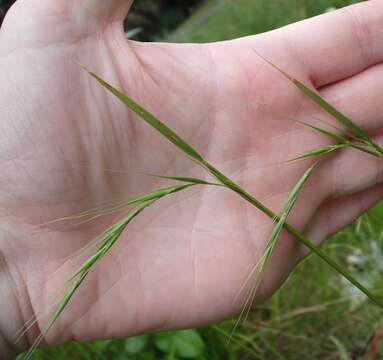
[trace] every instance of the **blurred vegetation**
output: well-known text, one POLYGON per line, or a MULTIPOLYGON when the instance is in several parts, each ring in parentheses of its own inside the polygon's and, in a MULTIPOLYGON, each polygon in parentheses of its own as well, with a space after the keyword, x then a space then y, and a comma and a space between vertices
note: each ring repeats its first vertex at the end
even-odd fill
MULTIPOLYGON (((369 302, 324 263, 312 256, 297 268, 282 288, 265 304, 254 309, 248 318, 235 333, 229 343, 227 339, 233 328, 235 320, 202 329, 140 336, 125 340, 99 341, 87 344, 72 343, 58 348, 39 351, 35 359, 77 360, 98 359, 128 360, 180 359, 219 360, 223 359, 286 360, 343 360, 362 359, 369 341, 381 319, 381 311, 369 302)), ((171 15, 169 20, 163 20, 165 24, 161 30, 144 30, 142 38, 150 39, 160 37, 174 41, 187 42, 191 41, 200 42, 215 41, 259 33, 311 16, 322 13, 334 7, 340 7, 356 1, 335 0, 208 0, 181 26, 172 34, 167 33, 188 15, 189 9, 180 15, 171 15)), ((383 265, 383 204, 380 204, 328 241, 323 249, 345 266, 364 284, 377 292, 382 281, 383 265)), ((127 21, 127 29, 142 25, 127 21)))
POLYGON ((189 17, 198 4, 202 2, 200 0, 137 0, 134 3, 129 16, 126 20, 125 25, 126 30, 139 29, 138 35, 135 36, 135 39, 146 41, 165 37, 189 17))
POLYGON ((250 35, 267 31, 313 16, 318 15, 331 8, 339 8, 359 1, 345 0, 271 0, 207 0, 204 6, 200 7, 189 20, 170 36, 168 40, 180 42, 200 42, 226 40, 238 37, 250 35))
MULTIPOLYGON (((190 16, 192 12, 199 3, 201 3, 201 0, 136 0, 133 5, 129 18, 127 18, 125 25, 127 30, 139 29, 135 38, 139 40, 154 40, 160 37, 164 37, 181 24, 186 18, 190 16)), ((0 25, 7 11, 16 0, 0 0, 0 25)))

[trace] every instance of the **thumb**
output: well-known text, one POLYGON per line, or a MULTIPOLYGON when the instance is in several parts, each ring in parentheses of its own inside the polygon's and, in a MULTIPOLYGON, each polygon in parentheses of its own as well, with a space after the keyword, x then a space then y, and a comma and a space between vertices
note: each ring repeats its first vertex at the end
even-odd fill
POLYGON ((17 35, 17 40, 34 38, 43 42, 49 37, 51 41, 64 40, 70 40, 76 37, 82 37, 95 32, 103 31, 108 24, 119 22, 122 24, 134 0, 18 0, 9 11, 1 28, 1 33, 2 37, 17 35))
POLYGON ((107 23, 118 21, 123 21, 129 10, 134 0, 60 0, 46 0, 45 2, 54 4, 60 3, 67 13, 71 14, 72 18, 77 20, 78 25, 86 26, 90 23, 94 23, 97 25, 104 25, 107 23))

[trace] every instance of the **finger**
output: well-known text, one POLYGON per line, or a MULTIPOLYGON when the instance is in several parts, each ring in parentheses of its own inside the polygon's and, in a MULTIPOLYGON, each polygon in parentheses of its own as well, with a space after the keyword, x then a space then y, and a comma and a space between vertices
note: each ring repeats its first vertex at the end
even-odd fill
MULTIPOLYGON (((354 194, 348 195, 338 198, 333 198, 324 203, 320 208, 316 215, 309 224, 306 229, 305 233, 307 237, 318 245, 326 239, 354 221, 361 215, 381 200, 383 196, 383 183, 371 188, 354 194)), ((302 249, 302 254, 303 256, 307 255, 307 249, 302 249)))
POLYGON ((287 40, 296 56, 303 62, 313 83, 318 87, 347 78, 383 60, 383 2, 379 0, 371 0, 291 25, 274 32, 275 36, 287 40))
MULTIPOLYGON (((340 151, 333 156, 328 158, 322 165, 319 171, 322 179, 326 182, 325 187, 327 190, 327 197, 350 195, 358 192, 363 191, 383 183, 383 158, 364 153, 359 150, 352 148, 348 148, 340 151)), ((373 140, 380 144, 383 142, 383 137, 379 136, 373 140)))
MULTIPOLYGON (((352 77, 329 86, 320 89, 320 95, 330 102, 336 108, 345 114, 357 124, 367 131, 372 132, 383 128, 382 118, 383 110, 383 104, 382 100, 383 94, 383 82, 377 80, 383 76, 383 64, 378 64, 352 77)), ((322 111, 319 117, 328 122, 340 127, 342 126, 336 119, 327 115, 322 111)), ((323 126, 323 124, 318 123, 315 125, 323 126)), ((318 111, 318 107, 315 107, 314 111, 318 111)), ((301 111, 306 111, 303 107, 301 111)), ((311 105, 311 101, 307 102, 311 105)))
MULTIPOLYGON (((323 203, 312 219, 306 227, 304 233, 307 238, 318 246, 326 239, 354 221, 356 218, 376 204, 383 196, 383 183, 370 189, 353 194, 331 199, 323 203)), ((306 247, 301 245, 293 240, 290 247, 283 246, 284 242, 279 242, 274 252, 269 265, 270 271, 266 272, 258 292, 257 299, 261 301, 271 296, 272 284, 279 286, 286 278, 290 272, 293 264, 295 265, 309 254, 310 250, 306 247), (272 271, 273 268, 279 268, 279 271, 272 271)))

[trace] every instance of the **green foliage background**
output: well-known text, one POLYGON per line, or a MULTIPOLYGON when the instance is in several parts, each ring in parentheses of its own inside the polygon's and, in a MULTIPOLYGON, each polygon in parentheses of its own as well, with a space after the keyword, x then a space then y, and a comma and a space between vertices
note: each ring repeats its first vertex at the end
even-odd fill
MULTIPOLYGON (((36 359, 55 359, 59 360, 76 359, 150 360, 155 359, 204 359, 208 360, 223 359, 278 359, 285 360, 304 359, 343 360, 356 358, 362 354, 375 327, 379 323, 380 311, 346 283, 325 264, 311 256, 292 274, 286 283, 267 304, 254 310, 247 321, 238 330, 230 342, 226 341, 236 320, 202 329, 141 336, 126 340, 99 341, 88 344, 73 344, 37 352, 36 359)), ((289 23, 322 13, 332 7, 340 7, 354 2, 345 0, 209 0, 187 22, 166 38, 170 41, 187 42, 202 42, 222 40, 264 32, 289 23)), ((363 216, 352 225, 335 236, 325 246, 326 252, 345 266, 363 283, 376 291, 382 281, 383 259, 383 205, 380 204, 363 216)))

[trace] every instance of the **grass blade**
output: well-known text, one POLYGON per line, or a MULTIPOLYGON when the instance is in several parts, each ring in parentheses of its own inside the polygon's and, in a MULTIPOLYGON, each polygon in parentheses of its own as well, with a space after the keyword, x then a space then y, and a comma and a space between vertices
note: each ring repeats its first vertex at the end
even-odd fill
MULTIPOLYGON (((131 171, 123 170, 108 168, 101 168, 102 171, 118 174, 129 174, 144 175, 160 179, 171 180, 182 182, 197 184, 205 185, 222 186, 222 184, 214 183, 201 179, 193 177, 181 176, 167 176, 150 173, 143 172, 137 171, 131 171)), ((84 166, 84 165, 81 167, 91 168, 91 166, 84 166)))
POLYGON ((143 174, 149 176, 154 177, 160 179, 168 180, 172 180, 189 183, 196 184, 205 185, 218 186, 222 186, 222 184, 215 183, 206 181, 201 179, 192 177, 172 176, 165 176, 154 174, 149 173, 145 173, 143 174))
POLYGON ((268 262, 270 258, 278 240, 280 234, 286 222, 289 215, 296 203, 299 194, 305 184, 308 180, 314 169, 318 163, 316 163, 307 170, 299 180, 290 193, 286 202, 283 209, 282 213, 277 222, 267 242, 266 253, 267 255, 264 260, 260 267, 260 273, 263 269, 268 262))
POLYGON ((329 114, 335 118, 347 128, 356 137, 367 141, 371 141, 369 135, 361 128, 353 122, 345 115, 336 109, 329 103, 318 94, 300 81, 290 75, 285 71, 270 61, 260 54, 254 49, 254 52, 266 62, 274 68, 296 86, 299 90, 313 101, 329 114))
POLYGON ((369 143, 372 143, 372 141, 367 133, 361 128, 353 122, 346 116, 335 108, 323 98, 318 94, 309 88, 298 80, 283 72, 286 77, 290 80, 306 95, 312 100, 316 103, 324 110, 335 118, 341 123, 356 137, 369 143))
POLYGON ((338 338, 334 336, 330 336, 329 339, 333 342, 337 349, 339 354, 339 359, 342 360, 351 360, 346 347, 338 338))
POLYGON ((306 171, 293 188, 288 197, 284 205, 281 215, 277 221, 275 226, 266 244, 265 250, 261 258, 251 271, 248 280, 254 280, 254 285, 251 290, 243 305, 244 305, 241 313, 232 331, 232 335, 240 323, 247 317, 253 303, 259 283, 260 283, 263 272, 269 262, 279 238, 281 232, 284 227, 288 217, 293 208, 296 203, 299 194, 309 178, 317 164, 317 162, 306 171))
POLYGON ((92 268, 113 245, 130 222, 146 208, 153 204, 157 200, 153 200, 128 213, 130 214, 118 223, 114 225, 106 232, 107 236, 104 242, 104 246, 81 267, 72 278, 73 284, 66 293, 54 312, 46 327, 42 333, 36 340, 32 346, 22 359, 25 360, 30 360, 36 350, 39 346, 41 342, 53 326, 66 307, 68 305, 74 294, 86 278, 92 268))
POLYGON ((335 132, 326 130, 307 123, 306 122, 298 121, 299 123, 312 129, 324 135, 341 143, 345 143, 349 142, 347 138, 336 133, 335 132))
POLYGON ((148 200, 144 201, 142 206, 137 209, 130 212, 127 217, 114 224, 108 229, 104 233, 104 239, 99 246, 95 254, 83 264, 79 270, 74 274, 70 280, 72 280, 78 276, 83 272, 89 269, 99 260, 103 257, 114 244, 130 222, 139 214, 146 208, 151 205, 155 202, 168 195, 176 193, 187 189, 198 184, 185 184, 158 190, 150 193, 148 193, 148 200), (155 197, 151 196, 153 194, 159 194, 155 197))
POLYGON ((290 161, 290 162, 295 161, 309 159, 315 157, 323 156, 337 151, 341 149, 349 146, 349 144, 339 144, 337 145, 332 145, 310 150, 299 156, 291 160, 290 161))
POLYGON ((44 338, 53 326, 71 300, 74 294, 84 281, 95 264, 104 257, 117 241, 123 232, 130 223, 134 219, 147 208, 165 196, 182 191, 196 185, 198 185, 197 184, 188 184, 180 185, 158 190, 139 197, 147 200, 140 201, 141 206, 131 211, 126 217, 114 224, 104 232, 103 240, 96 253, 83 263, 83 264, 70 279, 68 283, 72 283, 57 307, 43 332, 39 335, 26 354, 21 358, 24 360, 30 360, 44 338))
POLYGON ((187 143, 177 134, 166 125, 146 110, 133 100, 106 82, 93 72, 85 69, 88 73, 98 81, 101 85, 107 89, 123 102, 126 105, 137 114, 146 122, 153 127, 163 135, 171 142, 179 148, 185 153, 192 158, 197 161, 202 161, 202 156, 191 146, 187 143))
MULTIPOLYGON (((85 263, 72 279, 73 280, 73 284, 65 294, 63 298, 57 307, 43 332, 36 340, 23 358, 23 360, 30 360, 36 350, 39 346, 44 337, 45 337, 71 300, 74 294, 86 278, 92 267, 103 255, 99 252, 85 263)), ((115 231, 106 232, 112 234, 111 239, 108 238, 104 241, 109 243, 111 247, 122 232, 131 221, 147 207, 153 204, 157 200, 154 200, 146 204, 145 204, 131 212, 128 216, 118 223, 118 225, 113 225, 111 229, 115 231)))
POLYGON ((125 209, 126 208, 131 205, 142 204, 149 201, 161 198, 162 197, 182 190, 186 187, 193 185, 204 184, 201 179, 201 182, 188 182, 188 184, 180 186, 181 185, 167 187, 156 190, 145 194, 119 201, 110 205, 107 205, 103 207, 98 207, 91 209, 69 216, 53 220, 42 225, 49 225, 55 223, 64 221, 80 219, 86 217, 93 217, 97 216, 101 213, 107 212, 108 214, 125 209))
POLYGON ((285 71, 264 57, 260 54, 254 49, 253 49, 255 53, 284 76, 298 88, 302 93, 308 97, 315 103, 320 106, 323 110, 336 119, 357 138, 366 143, 371 145, 377 150, 379 154, 383 156, 383 149, 371 139, 367 132, 360 127, 356 124, 344 114, 338 110, 316 92, 311 89, 303 83, 290 75, 285 71))
POLYGON ((366 147, 371 145, 367 145, 364 143, 358 143, 350 141, 347 138, 340 135, 334 132, 325 130, 307 123, 299 121, 299 123, 300 123, 326 136, 339 142, 341 143, 338 145, 344 144, 366 153, 370 155, 381 157, 381 154, 378 153, 375 148, 373 149, 366 147))

